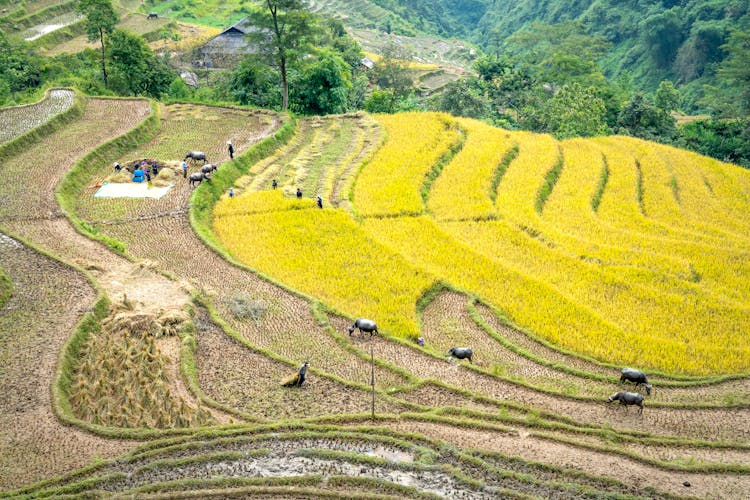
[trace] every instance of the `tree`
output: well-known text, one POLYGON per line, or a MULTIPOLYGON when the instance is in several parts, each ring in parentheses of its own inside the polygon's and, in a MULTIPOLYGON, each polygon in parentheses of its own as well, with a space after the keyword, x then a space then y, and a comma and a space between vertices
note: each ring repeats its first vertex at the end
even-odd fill
POLYGON ((410 54, 400 46, 391 42, 385 47, 381 58, 375 65, 371 73, 371 81, 382 89, 389 89, 394 99, 402 98, 413 88, 413 81, 408 68, 408 62, 410 59, 410 54))
POLYGON ((87 32, 88 40, 93 41, 99 38, 101 46, 101 65, 104 84, 107 88, 107 76, 105 60, 105 34, 110 35, 114 30, 115 26, 120 19, 109 0, 80 0, 77 10, 85 16, 85 25, 87 32))
POLYGON ((680 93, 674 86, 671 81, 665 80, 660 83, 660 84, 656 92, 655 101, 654 103, 657 108, 665 113, 669 113, 674 110, 678 109, 680 101, 680 93))
POLYGON ((488 117, 490 108, 489 101, 471 86, 470 80, 460 79, 447 85, 437 100, 437 109, 454 115, 479 119, 488 117))
POLYGON ((260 63, 257 59, 250 57, 243 60, 231 74, 230 87, 231 94, 242 104, 249 104, 260 107, 273 107, 278 105, 280 101, 278 75, 266 66, 260 63))
POLYGON ((374 89, 369 98, 364 102, 364 109, 370 113, 393 113, 395 110, 395 106, 397 99, 392 89, 374 89))
POLYGON ((602 135, 609 132, 605 122, 605 102, 596 95, 596 90, 592 87, 584 87, 576 82, 562 87, 553 97, 545 102, 535 114, 534 118, 538 125, 534 129, 538 131, 548 132, 559 138, 602 135))
POLYGON ((300 112, 308 114, 327 114, 344 112, 346 108, 348 90, 351 86, 351 75, 347 63, 338 55, 330 51, 324 50, 316 62, 307 66, 302 72, 301 79, 296 89, 296 104, 300 112))
POLYGON ((282 111, 287 111, 289 104, 289 91, 288 74, 289 66, 301 58, 306 47, 319 26, 314 16, 306 10, 307 1, 299 0, 265 0, 265 9, 255 11, 249 16, 256 30, 247 35, 251 43, 257 47, 259 56, 270 58, 279 69, 281 76, 282 100, 282 111))
POLYGON ((618 118, 618 124, 621 128, 618 132, 637 137, 664 142, 671 142, 677 137, 677 131, 674 118, 668 113, 656 107, 652 102, 639 92, 634 95, 624 106, 618 118))
POLYGON ((0 29, 0 80, 0 84, 7 94, 6 98, 13 92, 22 91, 29 88, 36 88, 40 86, 42 81, 42 77, 38 57, 34 56, 31 50, 27 48, 26 44, 22 42, 16 43, 8 39, 4 32, 0 29))
POLYGON ((109 39, 109 52, 113 67, 118 77, 119 92, 132 95, 146 95, 157 98, 168 92, 170 85, 176 76, 166 63, 155 56, 142 37, 121 30, 115 29, 109 39))

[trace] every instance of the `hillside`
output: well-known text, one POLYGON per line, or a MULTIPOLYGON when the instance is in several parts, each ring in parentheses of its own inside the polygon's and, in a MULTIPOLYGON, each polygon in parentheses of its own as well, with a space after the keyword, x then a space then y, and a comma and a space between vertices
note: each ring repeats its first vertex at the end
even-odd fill
POLYGON ((0 374, 0 496, 258 496, 292 498, 581 498, 747 497, 750 487, 748 343, 748 205, 750 182, 747 170, 672 148, 626 137, 558 141, 547 135, 508 131, 434 112, 387 115, 352 114, 302 118, 248 108, 87 96, 57 89, 35 105, 2 110, 14 124, 0 148, 0 341, 4 366, 0 374), (113 172, 113 161, 128 166, 145 159, 160 166, 153 186, 168 190, 160 197, 97 197, 105 183, 137 188, 128 172, 113 172), (202 149, 218 171, 198 161, 187 165, 190 175, 206 168, 211 178, 194 187, 179 171, 186 150, 202 149), (620 362, 647 369, 653 390, 620 381, 620 362), (608 398, 621 389, 643 393, 645 408, 619 407, 608 398), (380 335, 347 334, 354 318, 360 315, 378 320, 380 335), (309 360, 306 383, 294 388, 281 385, 309 360), (452 346, 471 346, 474 359, 446 359, 452 346), (231 138, 236 154, 230 159, 225 142, 231 138))
MULTIPOLYGON (((487 0, 437 1, 413 0, 368 0, 374 7, 361 7, 360 11, 384 9, 407 26, 432 34, 468 40, 488 51, 493 51, 515 33, 536 23, 553 24, 568 21, 582 21, 588 34, 602 36, 612 47, 599 62, 607 76, 632 78, 634 87, 653 92, 661 80, 668 79, 685 86, 687 108, 694 106, 703 94, 702 84, 717 84, 714 73, 716 65, 726 56, 722 47, 732 29, 745 30, 750 29, 750 7, 747 3, 734 0, 718 0, 707 3, 695 0, 678 0, 658 2, 639 0, 616 2, 608 0, 578 0, 572 3, 553 0, 533 0, 501 2, 487 0)), ((382 11, 379 18, 390 19, 382 11)), ((345 20, 356 19, 344 14, 345 20)), ((503 47, 513 51, 513 45, 503 47)))

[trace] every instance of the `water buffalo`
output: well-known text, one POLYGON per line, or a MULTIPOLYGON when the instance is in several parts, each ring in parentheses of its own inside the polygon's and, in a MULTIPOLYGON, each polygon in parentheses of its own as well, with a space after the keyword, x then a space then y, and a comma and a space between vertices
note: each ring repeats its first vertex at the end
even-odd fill
POLYGON ((152 12, 147 15, 147 19, 158 19, 158 14, 154 12, 152 12))
POLYGON ((375 322, 371 320, 363 318, 357 318, 353 324, 349 328, 349 335, 351 336, 353 332, 357 329, 364 333, 370 333, 371 338, 374 333, 379 334, 377 326, 375 322))
POLYGON ((200 185, 204 179, 210 183, 210 177, 208 174, 201 172, 197 172, 189 175, 189 182, 191 187, 193 187, 197 184, 200 185))
POLYGON ((186 153, 185 157, 183 161, 190 159, 194 161, 202 160, 205 164, 206 160, 206 155, 204 152, 198 151, 192 151, 187 153, 186 153))
POLYGON ((206 164, 201 167, 201 172, 207 174, 209 174, 217 170, 217 166, 214 164, 206 164))
POLYGON ((609 402, 619 401, 621 405, 635 405, 639 406, 639 414, 642 414, 643 408, 644 396, 638 393, 634 393, 621 391, 609 397, 609 402))
POLYGON ((470 348, 464 347, 452 347, 445 356, 454 357, 460 360, 463 359, 468 359, 473 365, 472 357, 474 352, 470 348))
POLYGON ((652 387, 648 382, 646 375, 642 372, 638 370, 630 368, 622 368, 621 373, 620 382, 623 383, 627 381, 635 383, 636 388, 640 385, 644 385, 647 395, 650 395, 652 387))

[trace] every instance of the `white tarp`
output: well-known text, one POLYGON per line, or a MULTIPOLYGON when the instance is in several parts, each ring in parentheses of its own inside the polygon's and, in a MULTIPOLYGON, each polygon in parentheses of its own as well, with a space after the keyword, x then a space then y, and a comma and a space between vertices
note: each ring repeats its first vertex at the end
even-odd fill
POLYGON ((158 199, 164 196, 173 186, 172 184, 165 187, 153 187, 149 188, 147 182, 139 183, 108 183, 103 185, 94 195, 94 197, 101 198, 153 198, 158 199))

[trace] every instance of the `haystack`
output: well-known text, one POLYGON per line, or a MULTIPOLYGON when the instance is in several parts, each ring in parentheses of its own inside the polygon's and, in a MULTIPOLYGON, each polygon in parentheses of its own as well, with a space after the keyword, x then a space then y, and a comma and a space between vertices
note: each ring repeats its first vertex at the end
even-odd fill
POLYGON ((288 377, 282 381, 281 385, 284 387, 292 387, 297 385, 300 377, 298 372, 293 375, 288 377))

